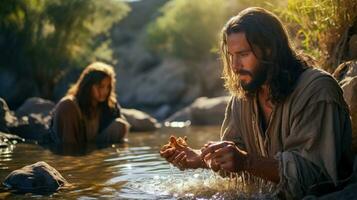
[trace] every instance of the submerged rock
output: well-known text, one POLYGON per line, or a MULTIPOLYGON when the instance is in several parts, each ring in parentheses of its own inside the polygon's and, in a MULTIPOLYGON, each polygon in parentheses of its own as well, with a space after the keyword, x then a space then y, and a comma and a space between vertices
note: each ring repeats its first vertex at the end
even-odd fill
POLYGON ((9 174, 5 179, 4 184, 7 188, 15 191, 21 193, 29 193, 29 192, 37 194, 43 194, 52 193, 65 186, 68 186, 69 184, 56 169, 47 164, 46 162, 41 161, 34 164, 26 166, 20 169, 14 171, 9 174))

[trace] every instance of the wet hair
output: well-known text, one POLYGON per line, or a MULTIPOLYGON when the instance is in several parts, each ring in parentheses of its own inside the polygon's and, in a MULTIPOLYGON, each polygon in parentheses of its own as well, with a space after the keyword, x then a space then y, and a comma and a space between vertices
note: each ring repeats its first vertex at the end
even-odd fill
POLYGON ((225 82, 225 86, 234 96, 243 97, 249 96, 249 92, 245 91, 244 90, 239 82, 238 75, 232 71, 227 45, 227 39, 230 34, 237 33, 245 33, 246 38, 254 54, 259 61, 260 67, 265 67, 267 71, 266 83, 268 84, 270 92, 270 100, 275 104, 283 101, 293 90, 296 82, 301 73, 307 68, 307 64, 294 50, 289 40, 288 35, 283 25, 276 15, 262 8, 252 7, 242 11, 237 15, 231 18, 226 24, 221 31, 220 52, 223 63, 223 78, 225 82))
POLYGON ((91 103, 92 95, 92 86, 100 83, 104 79, 108 77, 111 79, 111 83, 110 90, 109 94, 105 101, 98 105, 104 109, 115 109, 117 101, 115 90, 115 73, 113 67, 104 63, 100 62, 94 62, 86 67, 81 74, 79 78, 75 84, 71 86, 67 93, 69 95, 75 96, 79 106, 81 110, 86 116, 90 118, 95 113, 92 113, 91 103))

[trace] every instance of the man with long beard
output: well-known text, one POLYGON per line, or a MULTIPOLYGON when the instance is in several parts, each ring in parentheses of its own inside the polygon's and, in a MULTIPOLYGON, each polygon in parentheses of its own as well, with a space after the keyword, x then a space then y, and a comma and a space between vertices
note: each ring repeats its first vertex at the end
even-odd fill
POLYGON ((261 8, 248 8, 229 20, 222 30, 221 39, 221 54, 224 66, 223 71, 226 87, 231 92, 232 97, 227 107, 221 131, 221 141, 208 143, 200 151, 189 148, 182 150, 171 148, 162 151, 161 155, 173 164, 181 169, 196 168, 210 168, 215 171, 226 172, 237 172, 244 171, 275 183, 284 198, 295 198, 299 199, 308 194, 319 195, 342 188, 352 173, 352 158, 350 153, 351 137, 351 123, 348 107, 343 99, 342 90, 334 79, 327 73, 309 66, 291 47, 287 34, 280 20, 272 13, 261 8))

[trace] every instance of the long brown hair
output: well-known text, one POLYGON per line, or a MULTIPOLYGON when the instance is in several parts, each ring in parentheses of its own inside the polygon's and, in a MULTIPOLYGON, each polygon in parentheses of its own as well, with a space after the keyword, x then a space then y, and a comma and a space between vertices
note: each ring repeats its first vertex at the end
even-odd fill
POLYGON ((223 62, 223 78, 225 82, 225 86, 231 93, 233 95, 240 97, 244 97, 248 95, 248 92, 244 91, 239 82, 239 75, 236 75, 232 70, 227 47, 227 37, 233 33, 244 33, 251 48, 261 65, 267 69, 267 77, 266 82, 269 86, 270 92, 270 98, 273 103, 278 103, 283 101, 292 91, 298 78, 307 66, 306 62, 294 51, 290 43, 287 32, 278 17, 263 8, 253 7, 244 10, 229 20, 223 28, 221 34, 221 38, 220 51, 223 62), (257 48, 262 51, 262 56, 257 56, 257 48))
POLYGON ((91 90, 93 85, 99 84, 99 83, 108 76, 111 80, 111 85, 110 92, 107 99, 103 102, 98 105, 105 108, 113 109, 115 108, 117 101, 115 90, 115 82, 116 84, 115 73, 113 67, 104 63, 100 62, 94 62, 86 67, 81 74, 79 78, 75 84, 71 86, 69 90, 67 91, 67 95, 71 95, 76 97, 78 103, 81 110, 87 117, 91 117, 93 115, 91 107, 91 103, 92 95, 91 90))

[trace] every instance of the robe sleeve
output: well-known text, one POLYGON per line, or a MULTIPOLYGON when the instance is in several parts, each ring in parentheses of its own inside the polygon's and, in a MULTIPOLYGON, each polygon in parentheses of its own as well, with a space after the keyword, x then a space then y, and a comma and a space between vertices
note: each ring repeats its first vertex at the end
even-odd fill
POLYGON ((237 110, 235 109, 239 109, 239 104, 237 104, 237 101, 235 97, 232 97, 227 105, 225 113, 224 121, 223 121, 221 129, 221 134, 220 136, 221 140, 232 141, 240 148, 244 150, 246 150, 243 139, 242 140, 241 132, 238 126, 237 127, 237 122, 239 115, 237 110))
POLYGON ((79 109, 74 101, 70 99, 62 99, 58 104, 54 112, 52 125, 51 130, 51 135, 53 140, 57 143, 63 143, 78 144, 85 141, 85 136, 81 133, 83 132, 82 128, 81 115, 79 109))
POLYGON ((280 179, 279 187, 286 197, 299 199, 306 195, 313 185, 325 182, 329 182, 337 186, 339 181, 338 170, 338 166, 341 161, 343 154, 349 151, 351 140, 351 124, 348 111, 337 102, 331 101, 315 101, 310 103, 300 112, 293 118, 289 136, 283 141, 284 150, 276 155, 276 159, 279 161, 280 179))

